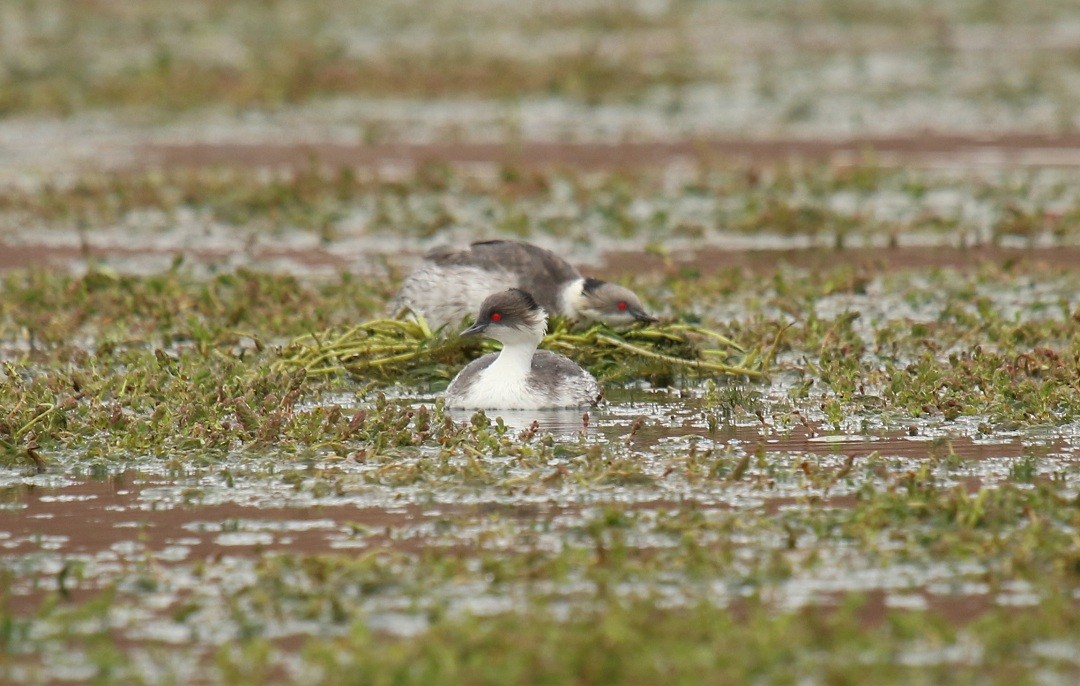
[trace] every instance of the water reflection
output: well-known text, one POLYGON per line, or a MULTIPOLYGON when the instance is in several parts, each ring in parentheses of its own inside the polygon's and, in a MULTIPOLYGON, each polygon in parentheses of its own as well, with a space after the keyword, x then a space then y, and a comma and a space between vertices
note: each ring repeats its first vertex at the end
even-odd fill
MULTIPOLYGON (((584 430, 588 436, 595 431, 596 421, 596 408, 585 410, 573 408, 569 409, 521 410, 491 410, 484 412, 488 419, 494 423, 500 418, 507 427, 516 431, 530 431, 535 427, 538 433, 548 433, 558 436, 580 433, 584 430)), ((456 422, 469 422, 476 411, 464 410, 447 410, 447 414, 456 422)))

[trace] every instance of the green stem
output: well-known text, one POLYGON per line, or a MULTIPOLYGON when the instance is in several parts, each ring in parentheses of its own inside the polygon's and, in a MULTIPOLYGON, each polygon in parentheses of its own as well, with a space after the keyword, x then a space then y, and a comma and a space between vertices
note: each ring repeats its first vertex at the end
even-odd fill
POLYGON ((746 352, 745 348, 728 338, 716 332, 694 326, 677 324, 673 324, 668 327, 672 330, 686 331, 710 337, 724 344, 734 348, 740 352, 746 352))
POLYGON ((42 420, 55 412, 59 407, 55 405, 50 405, 48 408, 40 413, 19 429, 14 433, 13 437, 16 441, 28 432, 31 428, 42 420))
POLYGON ((686 360, 650 351, 612 337, 598 334, 597 339, 642 356, 667 362, 678 365, 701 369, 706 369, 730 375, 742 375, 754 378, 760 378, 765 375, 760 371, 696 360, 686 360))

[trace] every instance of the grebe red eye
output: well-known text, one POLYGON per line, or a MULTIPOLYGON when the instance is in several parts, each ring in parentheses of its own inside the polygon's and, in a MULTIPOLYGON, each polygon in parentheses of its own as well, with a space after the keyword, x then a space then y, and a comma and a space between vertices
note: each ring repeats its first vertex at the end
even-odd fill
POLYGON ((624 311, 628 309, 628 304, 624 301, 617 303, 617 307, 620 311, 624 311))
POLYGON ((498 312, 493 312, 490 317, 490 320, 494 322, 498 322, 502 319, 502 315, 498 312))

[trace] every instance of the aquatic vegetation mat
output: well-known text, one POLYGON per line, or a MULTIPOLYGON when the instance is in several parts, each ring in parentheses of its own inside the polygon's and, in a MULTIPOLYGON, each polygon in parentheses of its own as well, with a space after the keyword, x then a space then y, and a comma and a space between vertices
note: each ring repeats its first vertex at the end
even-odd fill
MULTIPOLYGON (((568 321, 556 319, 539 347, 565 354, 594 373, 603 382, 624 382, 644 380, 667 386, 677 379, 696 379, 720 376, 764 378, 778 340, 756 346, 749 351, 720 333, 700 326, 676 323, 633 328, 617 331, 599 323, 580 330, 574 330, 568 321)), ((493 349, 491 345, 441 332, 433 333, 423 321, 382 319, 359 324, 342 332, 329 331, 300 337, 285 346, 275 367, 284 370, 299 368, 316 375, 346 372, 359 380, 380 384, 446 382, 482 350, 493 349)))

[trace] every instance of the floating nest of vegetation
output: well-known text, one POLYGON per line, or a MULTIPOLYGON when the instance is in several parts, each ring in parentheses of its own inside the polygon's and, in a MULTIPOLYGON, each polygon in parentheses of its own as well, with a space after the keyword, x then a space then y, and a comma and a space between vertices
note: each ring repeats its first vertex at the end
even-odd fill
MULTIPOLYGON (((690 324, 674 323, 615 330, 601 323, 576 331, 566 319, 554 318, 540 347, 567 355, 608 384, 643 379, 664 387, 686 378, 745 377, 757 380, 766 376, 778 341, 766 342, 747 349, 717 332, 690 324)), ((484 352, 498 349, 498 345, 490 341, 432 332, 423 320, 375 319, 347 329, 300 336, 285 347, 276 366, 282 370, 301 368, 314 375, 348 374, 361 381, 377 386, 398 383, 438 386, 446 382, 467 363, 484 352)))

